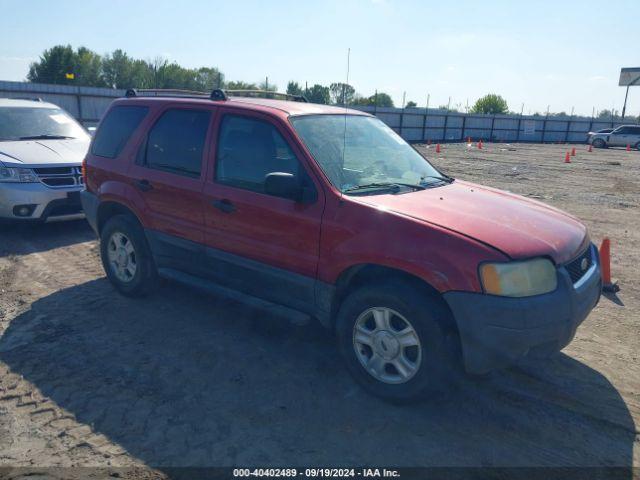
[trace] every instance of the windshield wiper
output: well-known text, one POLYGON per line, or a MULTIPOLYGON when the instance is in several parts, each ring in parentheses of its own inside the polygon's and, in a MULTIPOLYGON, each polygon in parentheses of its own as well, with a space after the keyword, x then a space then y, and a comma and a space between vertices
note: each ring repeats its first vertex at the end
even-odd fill
POLYGON ((25 136, 19 137, 19 140, 26 140, 47 139, 71 139, 76 138, 70 136, 51 134, 43 134, 39 135, 25 136))
POLYGON ((451 183, 455 180, 453 177, 446 176, 435 176, 423 175, 425 176, 421 176, 421 184, 423 184, 424 179, 430 178, 432 179, 436 179, 444 182, 451 183))
POLYGON ((425 185, 396 182, 381 182, 377 183, 372 183, 359 185, 347 188, 348 189, 343 190, 344 193, 349 192, 368 189, 385 189, 397 191, 402 187, 406 187, 411 188, 418 190, 423 190, 427 187, 423 186, 425 185))

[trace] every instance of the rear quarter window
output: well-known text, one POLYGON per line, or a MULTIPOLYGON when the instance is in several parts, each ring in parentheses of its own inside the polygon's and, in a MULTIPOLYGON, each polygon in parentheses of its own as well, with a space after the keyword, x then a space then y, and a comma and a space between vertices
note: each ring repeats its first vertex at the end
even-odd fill
POLYGON ((91 149, 92 154, 102 157, 111 158, 117 157, 127 143, 133 132, 137 128, 148 112, 148 107, 130 105, 128 106, 117 106, 111 109, 103 120, 95 135, 91 149))

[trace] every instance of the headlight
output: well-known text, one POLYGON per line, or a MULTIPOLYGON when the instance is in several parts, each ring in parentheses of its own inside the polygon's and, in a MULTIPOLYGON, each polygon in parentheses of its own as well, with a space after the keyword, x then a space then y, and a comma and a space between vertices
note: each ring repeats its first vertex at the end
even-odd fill
POLYGON ((25 168, 21 168, 5 167, 0 166, 0 182, 32 183, 38 182, 38 179, 33 170, 25 168))
POLYGON ((541 258, 525 261, 517 261, 505 263, 485 263, 480 266, 480 279, 485 292, 490 294, 511 297, 526 297, 551 292, 557 288, 557 277, 556 268, 550 260, 541 258))

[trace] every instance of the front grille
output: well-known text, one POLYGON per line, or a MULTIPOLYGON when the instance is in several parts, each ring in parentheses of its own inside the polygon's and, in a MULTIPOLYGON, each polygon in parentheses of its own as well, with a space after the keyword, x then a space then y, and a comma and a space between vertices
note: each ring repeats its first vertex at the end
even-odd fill
POLYGON ((43 168, 34 168, 34 171, 42 183, 52 188, 60 188, 78 186, 83 186, 83 180, 81 172, 81 167, 45 167, 43 168))
POLYGON ((588 248, 577 257, 565 265, 565 267, 568 272, 571 279, 574 284, 582 278, 582 277, 592 265, 593 261, 591 251, 591 247, 586 247, 588 248), (583 263, 584 259, 587 261, 583 263))

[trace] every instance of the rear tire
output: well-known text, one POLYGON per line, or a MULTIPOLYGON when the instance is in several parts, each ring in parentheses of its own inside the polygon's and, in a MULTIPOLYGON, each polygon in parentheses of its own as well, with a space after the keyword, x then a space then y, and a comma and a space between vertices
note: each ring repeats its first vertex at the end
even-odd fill
POLYGON ((451 322, 451 315, 443 300, 426 292, 407 281, 395 281, 361 287, 348 295, 339 310, 336 325, 339 349, 349 371, 356 381, 370 393, 389 401, 402 403, 437 397, 451 390, 460 372, 460 360, 457 354, 458 338, 451 322))
POLYGON ((147 295, 156 289, 159 283, 157 270, 143 230, 137 220, 128 215, 116 215, 108 220, 102 230, 100 237, 101 241, 100 246, 101 258, 106 275, 118 291, 124 295, 133 297, 147 295))
POLYGON ((592 145, 596 148, 606 148, 606 142, 602 139, 598 138, 594 140, 593 139, 592 145))

